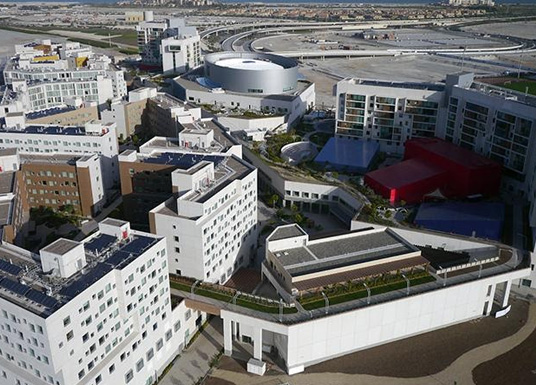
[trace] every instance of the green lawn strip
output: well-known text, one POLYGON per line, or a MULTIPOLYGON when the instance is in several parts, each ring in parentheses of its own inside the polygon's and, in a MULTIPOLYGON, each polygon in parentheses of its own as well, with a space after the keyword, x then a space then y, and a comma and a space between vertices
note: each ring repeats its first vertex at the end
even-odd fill
MULTIPOLYGON (((328 295, 330 305, 338 304, 366 297, 368 293, 364 287, 348 293, 344 293, 336 295, 328 295)), ((370 288, 371 292, 371 296, 385 293, 406 288, 406 281, 404 280, 399 281, 384 285, 377 286, 370 288)), ((326 303, 322 297, 317 299, 313 299, 309 301, 306 300, 301 302, 302 306, 307 310, 312 310, 324 307, 326 303)), ((435 278, 431 276, 424 276, 416 278, 410 280, 410 286, 416 286, 425 283, 431 282, 435 280, 435 278)))
MULTIPOLYGON (((267 313, 279 313, 279 306, 275 306, 259 303, 243 298, 238 297, 235 303, 239 306, 267 313)), ((226 293, 204 288, 202 287, 196 287, 194 291, 195 294, 218 300, 224 302, 230 302, 234 296, 226 293)), ((175 281, 171 281, 170 286, 175 289, 187 292, 191 292, 191 285, 175 281)), ((296 308, 284 307, 283 311, 284 314, 288 314, 297 312, 296 308)))
POLYGON ((171 281, 169 285, 173 288, 181 291, 190 292, 191 288, 191 285, 188 285, 186 284, 173 281, 171 281))
POLYGON ((532 81, 521 81, 517 82, 515 81, 511 81, 513 82, 503 84, 502 87, 524 93, 526 92, 526 88, 528 87, 528 94, 535 95, 536 95, 536 82, 532 81))

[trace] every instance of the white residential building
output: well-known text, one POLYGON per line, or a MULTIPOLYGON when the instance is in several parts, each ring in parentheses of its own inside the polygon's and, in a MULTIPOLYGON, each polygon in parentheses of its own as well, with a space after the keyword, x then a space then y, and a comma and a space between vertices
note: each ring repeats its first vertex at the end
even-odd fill
POLYGON ((172 173, 173 189, 178 194, 149 212, 149 219, 152 232, 166 237, 169 249, 170 271, 175 274, 201 279, 211 282, 225 283, 237 269, 249 265, 256 254, 258 232, 257 221, 257 169, 235 156, 211 156, 209 160, 202 160, 185 167, 179 167, 172 173))
POLYGON ((163 22, 155 22, 151 17, 140 23, 136 28, 138 35, 138 45, 140 49, 143 63, 152 66, 162 66, 164 74, 169 74, 174 73, 178 74, 183 73, 201 64, 200 37, 195 27, 186 27, 184 19, 169 19, 163 22))
POLYGON ((98 121, 92 121, 87 123, 82 127, 46 125, 26 125, 23 113, 13 113, 6 116, 4 125, 0 129, 0 149, 17 148, 21 154, 51 154, 55 153, 64 154, 100 154, 104 188, 109 189, 119 184, 118 163, 118 143, 115 131, 115 124, 98 121))
POLYGON ((127 91, 124 72, 113 65, 110 58, 104 55, 94 55, 90 47, 76 43, 54 44, 49 41, 43 41, 42 44, 34 43, 16 47, 17 54, 8 62, 3 73, 5 83, 16 94, 2 100, 2 110, 29 112, 63 106, 73 99, 80 98, 85 102, 95 102, 102 106, 110 99, 126 97, 127 91), (23 106, 17 107, 16 101, 23 106))
POLYGON ((382 151, 397 153, 403 152, 403 144, 408 139, 416 137, 432 137, 436 135, 436 127, 443 119, 444 110, 443 106, 445 86, 440 84, 397 82, 357 79, 345 79, 337 84, 336 93, 337 97, 336 126, 336 134, 340 136, 348 136, 368 140, 373 140, 378 142, 382 151))
POLYGON ((194 31, 187 31, 179 30, 180 34, 166 38, 161 41, 162 59, 162 69, 164 74, 179 74, 184 73, 200 65, 201 63, 200 37, 194 27, 194 31))
POLYGON ((134 384, 152 384, 167 365, 182 349, 200 320, 195 318, 182 302, 172 305, 169 290, 166 244, 163 238, 131 230, 128 222, 108 219, 99 224, 99 231, 81 242, 60 239, 41 250, 39 256, 8 244, 1 245, 0 274, 0 385, 25 384, 29 385, 134 384))

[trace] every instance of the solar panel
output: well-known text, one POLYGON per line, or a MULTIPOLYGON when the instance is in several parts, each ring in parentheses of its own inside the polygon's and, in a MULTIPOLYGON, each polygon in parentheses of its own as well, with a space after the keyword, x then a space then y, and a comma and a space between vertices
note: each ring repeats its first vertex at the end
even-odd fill
POLYGON ((105 234, 101 234, 101 235, 93 239, 89 242, 85 243, 84 248, 85 246, 85 249, 94 253, 96 252, 100 252, 112 245, 117 239, 116 237, 109 235, 105 234))
POLYGON ((0 281, 0 287, 2 287, 19 295, 25 295, 30 289, 29 287, 18 282, 10 279, 8 278, 4 278, 4 279, 0 281))
MULTIPOLYGON (((106 264, 107 263, 114 267, 118 267, 118 266, 123 264, 128 260, 131 255, 130 253, 122 251, 123 250, 119 250, 115 252, 106 260, 106 264)), ((133 257, 137 256, 137 253, 136 255, 132 254, 133 257)))
POLYGON ((137 254, 138 255, 142 253, 146 249, 153 244, 156 240, 155 238, 140 236, 138 236, 130 242, 120 249, 121 251, 129 253, 137 254))
POLYGON ((56 299, 41 292, 33 289, 31 289, 25 295, 27 298, 44 306, 49 308, 53 308, 57 306, 59 303, 56 299))
POLYGON ((17 275, 23 270, 20 267, 12 264, 3 260, 0 260, 0 270, 12 275, 17 275))
POLYGON ((188 169, 197 164, 203 161, 208 161, 213 162, 216 166, 220 164, 225 158, 224 156, 210 155, 196 154, 187 153, 189 154, 175 153, 166 152, 160 154, 157 156, 146 159, 146 162, 150 163, 167 164, 176 166, 182 169, 188 169))
POLYGON ((73 298, 82 292, 90 286, 96 282, 112 270, 112 266, 104 263, 99 263, 94 267, 92 268, 90 272, 85 275, 83 275, 75 281, 69 285, 64 287, 60 290, 59 294, 71 298, 73 298))

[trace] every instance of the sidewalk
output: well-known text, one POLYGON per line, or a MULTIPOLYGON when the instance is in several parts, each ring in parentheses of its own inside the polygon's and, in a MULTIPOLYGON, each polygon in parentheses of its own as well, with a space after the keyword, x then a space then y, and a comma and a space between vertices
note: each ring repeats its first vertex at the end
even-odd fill
POLYGON ((192 345, 185 349, 175 361, 171 369, 162 379, 158 385, 188 385, 195 384, 198 380, 206 375, 210 368, 210 362, 214 356, 220 352, 223 346, 222 319, 214 316, 206 327, 192 344, 192 345))

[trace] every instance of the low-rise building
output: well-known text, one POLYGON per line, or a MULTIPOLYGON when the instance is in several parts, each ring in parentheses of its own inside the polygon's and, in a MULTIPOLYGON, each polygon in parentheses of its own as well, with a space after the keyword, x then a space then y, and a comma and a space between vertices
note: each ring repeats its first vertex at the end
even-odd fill
POLYGON ((26 123, 33 125, 48 125, 71 126, 84 126, 87 122, 99 119, 99 111, 97 105, 83 105, 78 108, 74 106, 56 107, 50 109, 28 113, 26 115, 26 123))
MULTIPOLYGON (((278 315, 227 303, 221 306, 220 314, 224 323, 224 354, 231 355, 235 346, 242 344, 253 344, 253 354, 247 365, 248 372, 262 375, 265 371, 264 352, 273 352, 289 374, 299 373, 309 366, 350 353, 451 325, 487 316, 502 317, 510 312, 509 295, 513 282, 530 274, 530 263, 511 247, 497 243, 480 241, 470 238, 447 236, 427 232, 383 227, 372 228, 369 223, 349 233, 313 239, 295 224, 277 227, 267 238, 266 258, 263 264, 263 277, 270 281, 279 295, 288 302, 299 301, 304 310, 281 307, 278 315)), ((203 295, 193 293, 182 293, 194 301, 205 302, 203 295)))
POLYGON ((102 119, 107 122, 114 122, 117 126, 117 134, 119 138, 126 138, 134 134, 142 132, 153 136, 176 137, 182 128, 181 124, 191 123, 201 119, 201 109, 193 104, 182 101, 166 93, 160 93, 154 88, 142 88, 129 92, 129 100, 115 100, 110 104, 109 108, 101 112, 102 119))

